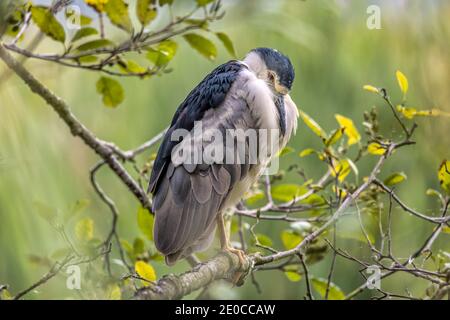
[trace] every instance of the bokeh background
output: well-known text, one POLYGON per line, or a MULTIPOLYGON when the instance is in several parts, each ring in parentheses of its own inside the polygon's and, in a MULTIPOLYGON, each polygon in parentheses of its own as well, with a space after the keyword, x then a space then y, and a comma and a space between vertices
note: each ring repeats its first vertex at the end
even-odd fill
MULTIPOLYGON (((395 100, 401 99, 394 72, 399 68, 407 75, 410 85, 408 100, 412 106, 425 109, 436 107, 450 112, 450 1, 395 0, 371 1, 279 0, 253 0, 237 1, 225 0, 226 16, 211 28, 227 32, 233 40, 239 57, 254 47, 263 46, 276 48, 290 57, 296 69, 296 80, 291 94, 297 105, 320 123, 328 131, 337 127, 334 114, 339 113, 354 119, 361 131, 362 113, 375 105, 379 107, 381 130, 388 135, 395 135, 399 130, 386 107, 375 95, 361 89, 364 84, 387 87, 395 100), (381 30, 368 30, 366 9, 371 3, 381 7, 381 30)), ((45 264, 33 262, 30 256, 48 257, 64 244, 63 240, 36 212, 35 201, 46 203, 64 214, 78 199, 89 199, 91 204, 84 214, 95 220, 95 237, 104 238, 111 223, 109 211, 96 196, 90 184, 88 172, 97 159, 90 149, 74 138, 50 108, 14 76, 3 76, 0 85, 0 283, 9 285, 13 293, 25 288, 47 271, 45 264)), ((126 91, 126 100, 116 109, 104 108, 94 86, 99 75, 92 72, 64 68, 51 63, 27 60, 26 67, 55 92, 66 100, 80 119, 101 138, 114 142, 124 149, 133 148, 162 130, 169 122, 177 106, 191 89, 215 66, 231 58, 222 47, 216 61, 211 62, 198 55, 180 38, 180 48, 171 65, 172 73, 146 80, 120 79, 126 91)), ((417 138, 418 145, 396 153, 383 170, 382 177, 394 171, 404 171, 409 179, 396 189, 400 196, 413 207, 430 214, 436 214, 437 200, 424 194, 427 188, 439 188, 436 171, 443 158, 450 158, 450 118, 420 119, 417 138)), ((263 291, 258 294, 250 280, 240 289, 218 283, 212 291, 212 298, 232 298, 302 299, 304 295, 304 281, 290 283, 281 272, 263 271, 255 275, 263 291)), ((100 181, 117 203, 120 211, 119 230, 121 237, 131 242, 139 233, 136 217, 138 203, 113 175, 105 169, 100 175, 100 181)), ((407 257, 432 230, 433 225, 420 223, 396 209, 393 222, 394 250, 398 257, 407 257)), ((346 293, 364 282, 357 265, 338 258, 333 281, 346 293)), ((427 284, 411 276, 397 275, 382 282, 383 289, 422 295, 427 284)), ((64 273, 31 294, 27 298, 52 299, 78 297, 66 288, 64 273)), ((300 158, 295 151, 282 159, 283 169, 296 162, 311 177, 319 177, 325 168, 313 158, 300 158)), ((298 132, 289 145, 298 151, 310 147, 320 147, 320 142, 301 122, 298 132)), ((370 256, 365 243, 339 236, 337 245, 355 254, 366 258, 370 256)), ((258 231, 272 237, 275 246, 282 246, 278 235, 284 227, 282 223, 261 222, 257 227, 258 231)), ((323 261, 310 266, 310 272, 318 277, 326 277, 331 261, 330 254, 323 261)), ((188 264, 181 262, 169 270, 161 261, 154 264, 158 275, 186 270, 188 264)), ((62 49, 52 41, 44 41, 38 49, 41 53, 62 49)), ((434 245, 448 251, 450 247, 450 236, 444 234, 434 245)), ((363 177, 376 157, 361 164, 359 180, 363 177)), ((193 5, 188 1, 181 1, 180 12, 193 5)), ((300 178, 290 174, 288 181, 294 182, 300 178)), ((73 225, 68 225, 69 236, 73 236, 73 225)), ((5 73, 5 65, 0 63, 0 74, 5 73)), ((150 156, 153 150, 146 153, 144 158, 150 156)))

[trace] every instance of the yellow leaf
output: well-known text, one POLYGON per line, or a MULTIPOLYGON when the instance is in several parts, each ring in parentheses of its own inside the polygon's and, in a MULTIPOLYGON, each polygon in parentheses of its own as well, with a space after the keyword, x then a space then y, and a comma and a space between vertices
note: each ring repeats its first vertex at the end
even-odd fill
POLYGON ((414 108, 407 108, 400 105, 397 105, 397 111, 401 113, 405 118, 410 119, 414 118, 415 115, 417 115, 417 110, 414 108))
POLYGON ((352 120, 348 118, 338 114, 336 114, 335 117, 341 128, 345 128, 345 129, 344 133, 347 135, 348 139, 348 145, 351 145, 356 143, 360 141, 361 137, 352 120))
POLYGON ((300 281, 302 277, 301 276, 298 272, 292 271, 285 271, 284 273, 289 280, 293 282, 297 282, 300 281))
POLYGON ((12 300, 13 297, 12 296, 8 290, 6 289, 4 289, 0 291, 0 300, 12 300))
POLYGON ((294 248, 298 245, 300 244, 303 239, 303 238, 295 233, 291 230, 284 230, 281 234, 281 239, 284 246, 286 250, 289 250, 294 248))
POLYGON ((111 300, 121 300, 121 290, 119 286, 117 285, 112 285, 109 289, 108 299, 111 300))
POLYGON ((428 117, 432 116, 436 117, 439 116, 443 116, 450 117, 450 113, 448 112, 443 111, 436 108, 431 109, 427 110, 418 110, 415 108, 410 108, 404 107, 400 105, 397 105, 397 111, 401 113, 405 118, 410 119, 414 118, 416 116, 421 116, 428 117))
POLYGON ((407 179, 407 177, 405 173, 404 172, 400 172, 398 173, 394 173, 385 179, 384 182, 385 185, 390 186, 400 183, 407 179))
POLYGON ((331 173, 333 177, 339 176, 337 177, 340 182, 344 181, 348 174, 350 173, 351 169, 350 164, 347 159, 343 159, 339 161, 333 161, 333 166, 331 169, 331 173))
POLYGON ((294 150, 295 152, 295 149, 291 147, 288 146, 284 148, 280 150, 279 150, 276 156, 281 157, 282 157, 293 152, 294 150))
POLYGON ((303 111, 299 110, 299 113, 301 118, 306 125, 317 135, 322 138, 326 138, 326 134, 324 130, 319 126, 315 120, 314 120, 309 116, 305 113, 303 111))
POLYGON ((347 195, 347 191, 341 188, 337 187, 334 184, 332 187, 333 192, 339 196, 340 196, 341 199, 345 198, 347 195))
POLYGON ((379 89, 371 85, 365 85, 364 84, 363 89, 368 91, 371 92, 375 93, 379 93, 379 89))
POLYGON ((373 142, 368 145, 367 150, 370 154, 375 155, 384 155, 386 151, 386 150, 383 146, 378 143, 374 142, 373 142))
POLYGON ((449 194, 450 194, 450 161, 448 160, 444 160, 439 167, 438 176, 441 187, 449 194))
POLYGON ((316 152, 315 150, 311 148, 307 148, 307 149, 302 150, 299 154, 300 157, 304 157, 316 152))
POLYGON ((89 5, 95 9, 95 10, 99 12, 103 12, 104 11, 104 7, 108 0, 85 0, 85 3, 89 5))
POLYGON ((405 96, 408 90, 409 84, 408 86, 408 81, 406 77, 401 71, 397 70, 396 73, 397 80, 400 88, 405 96))
MULTIPOLYGON (((328 285, 328 281, 327 279, 317 278, 312 278, 311 281, 314 288, 320 295, 323 298, 325 298, 328 285)), ((339 287, 333 283, 330 283, 328 295, 328 299, 331 300, 344 300, 345 296, 345 295, 339 287)))
POLYGON ((138 275, 143 279, 147 281, 142 281, 143 286, 147 286, 151 283, 148 282, 153 282, 157 279, 155 270, 154 269, 151 265, 143 261, 137 261, 135 264, 135 270, 138 275))
POLYGON ((336 143, 342 136, 345 130, 345 128, 343 127, 336 130, 331 134, 330 138, 329 138, 325 141, 325 145, 328 146, 330 146, 336 143))
POLYGON ((84 241, 86 242, 92 239, 93 238, 94 230, 94 221, 90 218, 84 218, 77 222, 75 226, 75 233, 77 237, 80 241, 84 241))

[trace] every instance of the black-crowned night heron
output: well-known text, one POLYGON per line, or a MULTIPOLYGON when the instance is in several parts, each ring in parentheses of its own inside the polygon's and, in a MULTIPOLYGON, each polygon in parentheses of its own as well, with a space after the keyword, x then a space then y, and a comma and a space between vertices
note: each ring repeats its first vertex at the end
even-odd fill
POLYGON ((242 259, 242 251, 232 248, 224 225, 223 214, 226 210, 235 206, 264 171, 276 152, 285 146, 297 125, 298 110, 288 94, 292 86, 294 78, 294 70, 289 58, 274 49, 266 48, 258 48, 249 52, 243 61, 232 60, 218 67, 203 79, 189 94, 178 108, 160 147, 154 164, 149 184, 149 190, 153 195, 153 210, 155 214, 154 237, 156 248, 163 254, 168 265, 195 252, 207 249, 214 237, 216 224, 219 230, 222 249, 234 252, 242 259), (207 152, 209 157, 204 156, 207 152))

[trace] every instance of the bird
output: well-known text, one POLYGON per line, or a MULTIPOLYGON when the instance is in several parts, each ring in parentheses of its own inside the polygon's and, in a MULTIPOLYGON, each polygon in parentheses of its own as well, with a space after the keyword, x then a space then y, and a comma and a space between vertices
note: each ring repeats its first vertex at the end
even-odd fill
POLYGON ((154 161, 147 191, 152 194, 152 210, 155 215, 154 226, 154 240, 157 250, 164 255, 166 264, 170 266, 196 252, 205 250, 211 245, 217 228, 220 235, 220 245, 222 250, 236 254, 242 264, 245 260, 244 252, 232 247, 224 221, 224 213, 238 204, 246 193, 257 181, 271 161, 295 133, 297 127, 298 109, 289 94, 293 84, 295 72, 289 57, 274 49, 261 47, 249 51, 242 60, 231 60, 217 67, 200 82, 188 95, 176 110, 170 125, 163 138, 154 161), (238 152, 226 144, 212 141, 213 131, 229 138, 229 131, 240 132, 234 135, 231 145, 242 147, 238 152), (212 161, 185 161, 213 145, 215 152, 212 161), (250 134, 241 134, 248 132, 265 132, 256 139, 250 134), (268 131, 278 132, 278 136, 269 136, 268 131), (196 130, 199 126, 204 130, 196 130), (258 154, 253 156, 255 149, 258 154))

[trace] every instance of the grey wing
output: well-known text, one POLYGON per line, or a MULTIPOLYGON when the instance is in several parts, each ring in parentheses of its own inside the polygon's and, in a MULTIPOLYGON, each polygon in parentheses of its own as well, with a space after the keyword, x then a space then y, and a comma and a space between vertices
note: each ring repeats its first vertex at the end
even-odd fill
MULTIPOLYGON (((214 230, 215 220, 233 187, 247 175, 250 166, 248 154, 248 141, 242 141, 244 153, 233 153, 232 157, 239 157, 240 161, 235 160, 228 164, 224 164, 227 151, 223 144, 222 160, 211 163, 189 164, 181 162, 174 156, 170 162, 160 186, 154 196, 155 225, 154 230, 154 238, 157 249, 166 256, 166 262, 172 263, 180 257, 189 254, 197 248, 204 246, 205 239, 211 240, 211 234, 214 230)), ((244 128, 254 127, 254 123, 245 100, 234 93, 235 89, 231 88, 229 94, 221 106, 207 111, 202 119, 203 133, 200 137, 195 135, 193 130, 183 140, 179 145, 181 148, 193 142, 203 141, 202 152, 209 144, 204 140, 213 129, 218 131, 225 137, 227 129, 244 128)), ((189 150, 194 153, 199 150, 189 150)), ((239 86, 238 82, 234 87, 239 86)))

